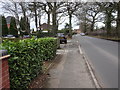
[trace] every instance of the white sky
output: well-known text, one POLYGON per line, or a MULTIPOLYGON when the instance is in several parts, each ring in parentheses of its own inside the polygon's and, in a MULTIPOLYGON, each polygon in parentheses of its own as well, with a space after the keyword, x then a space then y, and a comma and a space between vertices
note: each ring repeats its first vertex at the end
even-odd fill
MULTIPOLYGON (((65 17, 61 18, 66 20, 64 22, 62 21, 61 20, 62 24, 60 24, 58 28, 59 30, 64 28, 65 24, 65 23, 69 23, 69 20, 67 16, 65 17)), ((75 21, 76 22, 74 18, 73 17, 72 22, 73 29, 79 29, 79 25, 76 25, 75 21)), ((41 24, 46 23, 47 23, 47 16, 43 15, 45 16, 42 16, 41 20, 41 24)), ((35 28, 35 22, 31 21, 31 25, 30 23, 31 29, 35 28)))
MULTIPOLYGON (((62 22, 59 26, 58 28, 59 30, 64 28, 65 24, 65 23, 69 23, 69 19, 66 15, 66 17, 63 17, 62 20, 64 19, 65 19, 64 23, 63 20, 62 22)), ((72 25, 73 29, 79 29, 79 25, 75 25, 77 24, 77 21, 75 17, 73 17, 72 20, 72 25)), ((41 24, 46 23, 47 23, 47 16, 45 15, 43 15, 41 19, 41 24)), ((35 23, 32 19, 30 22, 30 28, 33 29, 33 27, 35 31, 36 30, 35 25, 35 23)), ((6 18, 8 16, 13 16, 9 14, 6 14, 3 12, 1 7, 3 6, 1 4, 0 6, 0 14, 4 14, 6 18)), ((104 26, 104 24, 99 22, 97 25, 98 25, 98 27, 104 26)))

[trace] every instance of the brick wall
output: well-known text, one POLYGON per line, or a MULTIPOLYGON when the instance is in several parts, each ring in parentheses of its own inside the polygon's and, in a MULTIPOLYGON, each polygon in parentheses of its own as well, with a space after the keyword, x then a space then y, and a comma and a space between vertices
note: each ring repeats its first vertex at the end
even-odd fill
POLYGON ((8 58, 11 56, 9 55, 4 55, 6 56, 1 56, 0 59, 0 90, 4 88, 10 88, 9 74, 9 69, 8 62, 8 58))

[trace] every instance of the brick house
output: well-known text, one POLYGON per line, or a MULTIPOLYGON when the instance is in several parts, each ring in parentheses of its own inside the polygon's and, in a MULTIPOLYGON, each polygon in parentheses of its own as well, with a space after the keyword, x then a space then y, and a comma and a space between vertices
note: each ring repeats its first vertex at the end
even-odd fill
POLYGON ((52 25, 49 25, 45 23, 41 24, 41 26, 37 28, 40 29, 41 28, 42 31, 52 30, 52 25))
POLYGON ((81 32, 81 30, 79 29, 74 29, 74 32, 78 34, 82 33, 81 32))
POLYGON ((8 30, 10 27, 11 17, 13 16, 8 16, 6 19, 8 30))

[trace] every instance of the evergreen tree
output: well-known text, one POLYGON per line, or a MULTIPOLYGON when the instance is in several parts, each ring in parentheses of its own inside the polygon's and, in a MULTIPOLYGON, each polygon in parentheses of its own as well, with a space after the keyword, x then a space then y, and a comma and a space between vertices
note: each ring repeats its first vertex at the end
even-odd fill
POLYGON ((15 18, 13 16, 11 19, 10 26, 9 33, 15 36, 18 36, 17 26, 16 25, 15 18))
POLYGON ((20 29, 25 32, 23 33, 22 31, 22 34, 28 34, 30 33, 30 24, 28 20, 28 17, 26 21, 24 17, 21 17, 20 24, 20 29))
POLYGON ((23 17, 21 17, 20 24, 20 28, 22 31, 25 30, 25 21, 23 17))
POLYGON ((0 16, 2 21, 2 33, 1 31, 2 35, 3 36, 8 35, 8 29, 6 19, 4 16, 0 16))

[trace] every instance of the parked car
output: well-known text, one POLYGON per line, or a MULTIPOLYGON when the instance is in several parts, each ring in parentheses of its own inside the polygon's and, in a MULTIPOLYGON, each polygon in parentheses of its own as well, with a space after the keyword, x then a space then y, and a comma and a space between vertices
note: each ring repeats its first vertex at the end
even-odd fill
POLYGON ((60 44, 67 44, 67 39, 63 33, 60 33, 62 34, 58 36, 60 40, 60 44))
POLYGON ((85 36, 85 33, 80 33, 81 36, 85 36))
POLYGON ((23 35, 23 38, 31 38, 30 35, 23 35))
POLYGON ((13 35, 6 35, 8 36, 4 36, 3 38, 17 38, 13 35))

